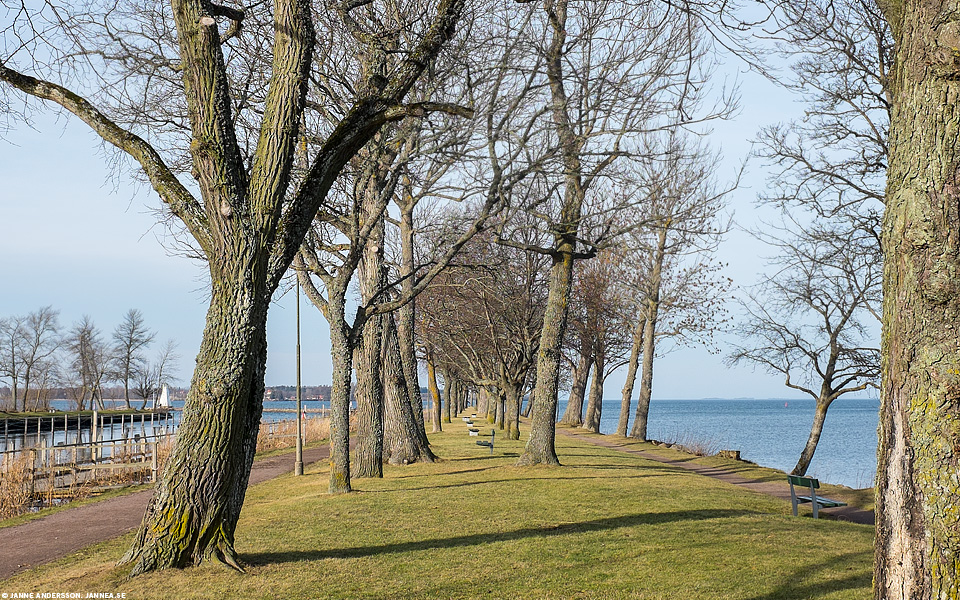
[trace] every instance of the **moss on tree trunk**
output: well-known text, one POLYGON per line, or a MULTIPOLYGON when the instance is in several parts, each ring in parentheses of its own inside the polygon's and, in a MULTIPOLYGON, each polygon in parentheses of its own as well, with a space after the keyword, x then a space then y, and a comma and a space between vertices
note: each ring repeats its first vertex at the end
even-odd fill
POLYGON ((888 181, 882 242, 885 257, 882 355, 883 369, 878 455, 875 591, 877 599, 956 599, 960 594, 960 406, 960 177, 960 22, 953 3, 909 1, 882 4, 897 41, 897 57, 888 88, 892 103, 888 181))

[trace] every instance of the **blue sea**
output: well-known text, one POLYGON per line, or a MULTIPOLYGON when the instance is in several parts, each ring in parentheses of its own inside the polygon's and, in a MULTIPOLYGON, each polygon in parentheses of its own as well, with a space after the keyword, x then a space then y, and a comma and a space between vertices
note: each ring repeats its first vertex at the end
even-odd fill
MULTIPOLYGON (((795 466, 808 437, 816 405, 814 399, 703 399, 699 400, 655 400, 651 402, 648 423, 648 438, 690 445, 699 444, 714 450, 728 449, 741 451, 741 457, 761 465, 789 472, 795 466)), ((879 399, 841 398, 833 403, 828 412, 819 444, 807 474, 827 482, 856 488, 871 487, 875 477, 879 399)), ((614 433, 619 416, 620 399, 603 400, 601 433, 614 433)), ((565 398, 561 401, 560 415, 565 407, 565 398)))

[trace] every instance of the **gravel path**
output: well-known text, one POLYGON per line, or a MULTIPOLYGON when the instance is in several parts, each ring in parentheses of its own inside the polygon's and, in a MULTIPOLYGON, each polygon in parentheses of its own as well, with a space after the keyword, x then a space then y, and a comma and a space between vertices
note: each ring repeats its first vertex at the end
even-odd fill
MULTIPOLYGON (((672 459, 648 452, 624 447, 615 439, 580 434, 577 430, 558 427, 557 433, 601 446, 640 456, 644 458, 695 472, 701 475, 713 478, 757 492, 790 501, 790 490, 788 483, 763 482, 745 478, 729 470, 700 465, 687 461, 672 459)), ((838 519, 856 523, 874 525, 875 521, 874 511, 847 506, 829 509, 821 509, 821 513, 833 515, 838 519)))
MULTIPOLYGON (((152 492, 151 489, 67 509, 20 525, 0 529, 0 579, 6 579, 16 573, 57 559, 77 551, 87 546, 113 538, 135 529, 139 526, 152 492)), ((290 453, 255 461, 250 475, 250 486, 293 471, 294 454, 290 453)), ((329 457, 329 446, 305 449, 303 455, 305 465, 329 457)))

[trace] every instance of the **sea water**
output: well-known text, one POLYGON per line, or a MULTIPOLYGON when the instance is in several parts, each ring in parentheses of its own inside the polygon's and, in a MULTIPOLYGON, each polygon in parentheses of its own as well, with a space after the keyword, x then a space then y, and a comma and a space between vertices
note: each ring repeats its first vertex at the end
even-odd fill
MULTIPOLYGON (((713 450, 739 450, 743 459, 788 472, 795 466, 808 437, 816 403, 811 399, 734 399, 658 400, 651 401, 648 423, 648 438, 704 447, 713 450)), ((877 430, 879 403, 876 399, 840 398, 831 405, 826 418, 822 435, 807 474, 827 482, 857 488, 872 487, 876 472, 877 430)), ((620 399, 608 399, 603 402, 600 432, 609 434, 615 431, 619 415, 620 399)), ((296 403, 292 401, 265 402, 265 408, 285 409, 291 412, 264 412, 264 422, 294 418, 296 403)), ((310 401, 302 403, 305 409, 329 408, 329 402, 310 401)), ((59 410, 70 409, 65 403, 53 402, 59 410)), ((563 414, 566 402, 564 397, 560 403, 559 414, 563 414)), ((628 430, 633 424, 634 400, 628 430)), ((181 409, 183 402, 173 402, 175 408, 181 409)), ((425 408, 430 409, 430 403, 425 401, 425 408)))
MULTIPOLYGON (((648 423, 648 438, 704 446, 712 450, 739 450, 743 459, 788 472, 793 469, 808 438, 814 415, 815 403, 814 399, 736 399, 658 400, 651 401, 648 423)), ((807 474, 826 482, 860 488, 873 486, 876 470, 877 432, 879 401, 875 399, 853 398, 840 398, 831 405, 827 414, 822 435, 807 474)), ((619 399, 603 400, 601 419, 601 433, 612 433, 616 430, 620 406, 619 399)), ((566 401, 561 401, 559 414, 563 414, 566 401)), ((628 428, 633 426, 633 411, 628 428)))

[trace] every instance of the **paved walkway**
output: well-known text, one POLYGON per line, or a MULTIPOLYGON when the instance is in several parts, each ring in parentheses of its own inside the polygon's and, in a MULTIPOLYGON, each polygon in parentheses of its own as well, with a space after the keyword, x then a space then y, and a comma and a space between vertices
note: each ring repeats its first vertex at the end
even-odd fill
MULTIPOLYGON (((651 460, 692 471, 696 473, 761 493, 790 501, 789 485, 785 483, 757 481, 745 478, 731 471, 697 464, 687 461, 673 459, 649 452, 625 447, 615 438, 598 437, 588 434, 584 431, 562 427, 558 427, 557 432, 562 435, 604 447, 615 449, 651 460)), ((847 506, 837 508, 822 510, 826 514, 832 515, 839 519, 857 523, 875 525, 874 511, 847 506)))
MULTIPOLYGON (((6 579, 18 572, 52 561, 77 551, 87 546, 110 539, 138 528, 153 490, 145 490, 138 492, 66 509, 48 516, 19 525, 0 529, 0 579, 6 579)), ((292 471, 294 459, 292 452, 255 461, 250 476, 250 486, 292 471)), ((329 457, 329 446, 305 449, 303 456, 305 465, 329 457)))

